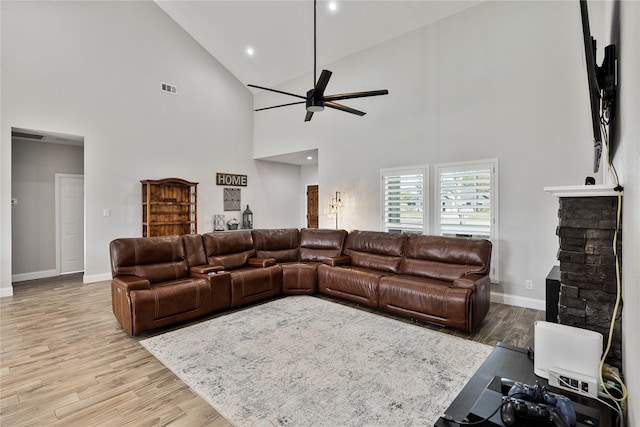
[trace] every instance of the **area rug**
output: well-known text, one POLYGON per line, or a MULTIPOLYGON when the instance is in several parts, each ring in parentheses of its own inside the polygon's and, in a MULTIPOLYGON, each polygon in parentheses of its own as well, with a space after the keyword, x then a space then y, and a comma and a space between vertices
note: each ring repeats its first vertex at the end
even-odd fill
POLYGON ((309 296, 290 296, 140 341, 142 345, 235 426, 397 426, 432 425, 443 412, 488 355, 492 347, 332 302, 309 296))

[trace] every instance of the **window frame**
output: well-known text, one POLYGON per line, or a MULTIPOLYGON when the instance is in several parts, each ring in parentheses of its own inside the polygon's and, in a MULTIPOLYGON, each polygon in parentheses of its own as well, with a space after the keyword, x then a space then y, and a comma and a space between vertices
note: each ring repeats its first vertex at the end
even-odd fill
POLYGON ((490 237, 486 239, 491 241, 493 246, 492 252, 491 267, 490 275, 492 283, 499 283, 500 279, 499 272, 499 206, 499 162, 497 158, 451 163, 443 163, 435 165, 434 170, 435 191, 434 192, 434 213, 433 217, 435 234, 442 235, 441 182, 441 175, 444 173, 471 171, 481 168, 485 169, 488 168, 490 172, 490 237))
MULTIPOLYGON (((385 183, 385 178, 392 176, 404 176, 422 174, 422 229, 418 234, 427 234, 429 231, 430 210, 429 183, 429 165, 418 165, 412 166, 380 169, 380 199, 381 221, 381 229, 386 232, 394 232, 389 230, 385 209, 386 203, 385 197, 387 193, 387 189, 385 183)), ((399 223, 400 226, 404 223, 399 223)), ((401 232, 405 232, 403 229, 401 232)))

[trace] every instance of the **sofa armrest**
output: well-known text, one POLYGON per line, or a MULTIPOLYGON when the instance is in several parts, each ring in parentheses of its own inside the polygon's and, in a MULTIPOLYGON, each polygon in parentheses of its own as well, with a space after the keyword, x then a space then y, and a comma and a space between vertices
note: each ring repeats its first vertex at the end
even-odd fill
POLYGON ((218 265, 213 265, 206 264, 202 265, 192 266, 190 269, 190 273, 195 274, 204 274, 206 275, 213 272, 223 271, 225 267, 218 265))
POLYGON ((137 276, 129 275, 124 275, 112 278, 112 283, 116 286, 124 289, 127 293, 132 290, 140 290, 151 289, 149 280, 137 276))
POLYGON ((453 287, 469 289, 479 292, 483 292, 490 289, 490 279, 489 275, 485 274, 470 274, 461 278, 454 280, 453 287))
POLYGON ((249 267, 263 268, 272 266, 276 265, 276 259, 272 258, 262 258, 250 257, 247 262, 249 267))
POLYGON ((347 255, 343 255, 341 256, 324 258, 322 262, 325 264, 332 266, 336 266, 349 265, 351 262, 351 257, 347 255))

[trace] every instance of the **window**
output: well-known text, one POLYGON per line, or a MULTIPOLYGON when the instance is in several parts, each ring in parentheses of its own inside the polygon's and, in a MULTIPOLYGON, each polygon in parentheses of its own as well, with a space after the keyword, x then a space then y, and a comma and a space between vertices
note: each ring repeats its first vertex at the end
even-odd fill
POLYGON ((382 214, 383 230, 389 232, 423 234, 426 230, 426 213, 428 209, 427 203, 428 197, 427 187, 428 167, 421 167, 397 169, 381 169, 382 187, 382 214))
POLYGON ((438 234, 444 236, 483 238, 493 242, 491 278, 493 282, 498 282, 498 265, 497 208, 498 204, 497 193, 497 160, 468 163, 445 164, 436 166, 438 205, 436 223, 438 234))

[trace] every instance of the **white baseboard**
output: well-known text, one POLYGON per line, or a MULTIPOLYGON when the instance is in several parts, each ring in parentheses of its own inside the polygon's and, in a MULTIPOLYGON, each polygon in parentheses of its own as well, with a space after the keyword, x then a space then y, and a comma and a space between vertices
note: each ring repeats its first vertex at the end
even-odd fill
POLYGON ((0 298, 5 297, 13 296, 13 286, 8 286, 10 287, 0 287, 0 298))
POLYGON ((500 303, 510 305, 528 308, 545 311, 546 309, 546 301, 542 300, 518 296, 509 294, 505 294, 496 292, 491 292, 491 301, 500 303))
POLYGON ((12 275, 12 282, 20 282, 30 280, 41 279, 43 278, 54 277, 58 275, 58 272, 54 269, 46 270, 34 272, 18 274, 12 275))
POLYGON ((101 274, 88 275, 86 273, 83 277, 83 283, 85 284, 104 281, 109 281, 113 278, 112 277, 111 273, 103 273, 101 274))

